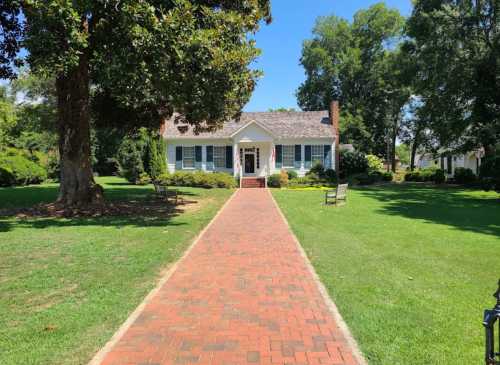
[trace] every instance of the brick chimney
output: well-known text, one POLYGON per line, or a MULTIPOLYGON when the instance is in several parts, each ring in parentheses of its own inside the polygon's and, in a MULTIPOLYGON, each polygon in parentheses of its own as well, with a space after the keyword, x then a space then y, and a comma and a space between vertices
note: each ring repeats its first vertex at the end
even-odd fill
POLYGON ((338 178, 339 171, 340 159, 340 154, 339 148, 340 140, 339 121, 340 115, 339 102, 336 100, 331 100, 329 108, 329 114, 332 127, 334 131, 335 141, 335 169, 338 178))

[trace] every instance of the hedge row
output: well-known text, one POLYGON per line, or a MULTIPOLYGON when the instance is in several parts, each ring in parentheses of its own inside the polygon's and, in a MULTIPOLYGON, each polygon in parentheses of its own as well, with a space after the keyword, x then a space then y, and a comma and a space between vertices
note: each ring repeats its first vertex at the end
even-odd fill
POLYGON ((160 184, 171 186, 203 187, 204 188, 236 188, 236 181, 232 175, 225 173, 214 172, 214 173, 200 171, 192 172, 186 172, 180 171, 172 174, 162 174, 157 180, 160 184))
POLYGON ((7 186, 33 184, 39 184, 47 179, 47 170, 35 162, 24 155, 21 151, 10 149, 1 153, 0 154, 0 186, 6 187, 7 186))
POLYGON ((424 169, 416 170, 411 172, 407 172, 404 179, 409 182, 432 182, 440 184, 446 182, 446 177, 444 171, 445 170, 433 168, 426 168, 424 169))

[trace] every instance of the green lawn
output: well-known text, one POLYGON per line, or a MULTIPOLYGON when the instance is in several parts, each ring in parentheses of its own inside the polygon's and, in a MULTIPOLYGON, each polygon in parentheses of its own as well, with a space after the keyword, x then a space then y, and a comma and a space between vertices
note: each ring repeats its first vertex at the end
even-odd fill
POLYGON ((342 207, 323 206, 323 192, 278 190, 273 193, 319 275, 359 343, 370 364, 396 365, 462 364, 467 365, 483 363, 484 337, 482 325, 483 310, 494 306, 492 295, 500 274, 500 198, 498 194, 464 190, 402 185, 350 190, 348 204, 342 207))
MULTIPOLYGON (((210 220, 230 195, 231 190, 181 188, 187 204, 170 216, 156 217, 119 217, 64 219, 35 219, 25 220, 0 216, 0 364, 84 364, 110 337, 156 283, 162 270, 178 259, 195 236, 210 220)), ((42 185, 30 187, 0 189, 0 209, 32 205, 41 202, 50 202, 56 198, 57 185, 42 185)), ((132 186, 117 178, 102 178, 98 182, 104 185, 106 197, 111 200, 142 200, 151 198, 152 186, 132 186)))

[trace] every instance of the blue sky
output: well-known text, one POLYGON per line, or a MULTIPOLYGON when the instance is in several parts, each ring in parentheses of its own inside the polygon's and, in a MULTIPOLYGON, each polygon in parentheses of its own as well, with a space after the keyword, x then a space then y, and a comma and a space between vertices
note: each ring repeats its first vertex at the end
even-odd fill
MULTIPOLYGON (((273 23, 267 26, 264 25, 255 37, 258 47, 262 50, 262 54, 253 66, 264 71, 264 76, 259 81, 250 102, 245 107, 245 111, 265 111, 271 108, 285 107, 290 108, 298 108, 296 101, 295 92, 298 87, 305 78, 303 70, 299 63, 303 41, 311 37, 312 29, 318 16, 335 15, 351 20, 356 11, 360 10, 380 1, 374 0, 271 0, 272 6, 273 23)), ((409 15, 411 11, 411 0, 386 0, 386 4, 390 7, 398 8, 403 15, 409 15)))

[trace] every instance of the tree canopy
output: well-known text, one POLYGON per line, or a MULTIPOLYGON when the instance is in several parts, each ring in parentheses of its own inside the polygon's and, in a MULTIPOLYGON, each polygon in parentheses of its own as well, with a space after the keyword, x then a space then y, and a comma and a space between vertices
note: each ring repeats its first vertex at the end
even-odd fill
POLYGON ((343 141, 352 143, 359 149, 381 155, 386 152, 388 135, 392 133, 392 122, 397 114, 407 94, 403 92, 393 71, 399 61, 397 57, 399 43, 403 33, 404 19, 397 10, 388 8, 384 3, 378 3, 365 10, 358 11, 354 16, 352 23, 336 16, 320 17, 313 31, 313 38, 304 42, 301 64, 305 67, 307 79, 299 88, 297 93, 299 106, 306 110, 326 109, 332 99, 340 100, 342 107, 341 128, 343 141))
POLYGON ((423 98, 423 112, 430 121, 432 129, 439 138, 441 145, 463 150, 484 147, 488 153, 492 153, 500 135, 500 3, 496 0, 470 1, 444 0, 418 0, 408 21, 407 29, 409 38, 405 47, 409 56, 415 60, 416 68, 416 92, 423 98))
POLYGON ((144 0, 101 0, 65 2, 54 0, 20 0, 10 1, 0 9, 1 23, 8 31, 1 41, 0 53, 3 76, 14 74, 20 44, 28 50, 26 61, 32 71, 55 79, 57 99, 59 144, 61 159, 61 181, 60 202, 66 205, 79 205, 100 200, 100 193, 93 180, 90 159, 90 111, 99 115, 98 120, 105 125, 118 125, 122 128, 132 130, 142 127, 156 128, 175 111, 181 120, 191 125, 195 132, 218 129, 225 120, 238 116, 251 95, 260 72, 250 69, 249 64, 260 54, 249 34, 257 31, 262 20, 271 21, 269 0, 178 0, 174 1, 144 0))

